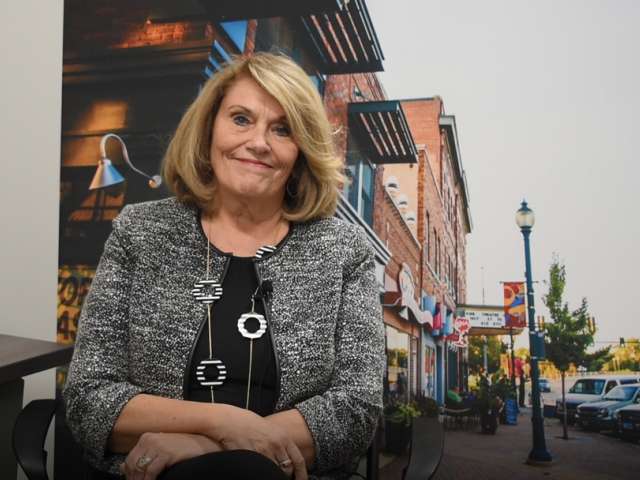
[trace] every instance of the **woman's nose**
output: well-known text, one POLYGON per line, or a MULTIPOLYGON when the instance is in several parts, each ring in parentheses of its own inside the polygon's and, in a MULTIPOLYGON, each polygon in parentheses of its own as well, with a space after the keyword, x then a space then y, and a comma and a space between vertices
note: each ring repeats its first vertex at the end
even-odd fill
POLYGON ((267 133, 261 129, 257 128, 253 130, 251 137, 247 143, 247 148, 248 148, 256 153, 268 153, 271 149, 269 142, 268 143, 267 133))

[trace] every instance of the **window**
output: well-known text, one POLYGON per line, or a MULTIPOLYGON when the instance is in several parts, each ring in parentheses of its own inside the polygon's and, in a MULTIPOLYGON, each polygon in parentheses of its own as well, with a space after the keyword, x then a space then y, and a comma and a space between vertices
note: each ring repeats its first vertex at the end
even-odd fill
POLYGON ((373 226, 373 214, 374 192, 374 182, 375 172, 369 162, 364 160, 361 164, 362 171, 361 208, 360 214, 365 221, 369 226, 373 226))
POLYGON ((248 20, 241 20, 239 21, 235 21, 221 22, 220 25, 223 29, 226 34, 232 41, 240 53, 243 53, 245 48, 246 39, 248 24, 248 20))
POLYGON ((345 183, 343 190, 343 194, 345 198, 369 226, 373 226, 373 207, 374 201, 375 169, 369 162, 366 157, 362 155, 355 138, 350 135, 348 137, 348 146, 345 173, 349 181, 345 183))
POLYGON ((430 217, 428 212, 427 210, 425 217, 425 227, 424 231, 426 232, 424 248, 425 252, 424 253, 428 263, 429 255, 429 237, 430 233, 429 229, 430 221, 430 217))
POLYGON ((611 390, 616 386, 616 382, 614 381, 609 381, 606 386, 605 391, 605 393, 609 392, 611 390))
POLYGON ((400 331, 386 324, 385 328, 386 332, 387 384, 390 400, 408 402, 409 398, 410 352, 410 338, 408 334, 400 331))
POLYGON ((604 386, 604 380, 588 379, 582 379, 577 381, 574 385, 569 391, 570 393, 589 394, 593 394, 597 395, 601 394, 602 390, 604 386))

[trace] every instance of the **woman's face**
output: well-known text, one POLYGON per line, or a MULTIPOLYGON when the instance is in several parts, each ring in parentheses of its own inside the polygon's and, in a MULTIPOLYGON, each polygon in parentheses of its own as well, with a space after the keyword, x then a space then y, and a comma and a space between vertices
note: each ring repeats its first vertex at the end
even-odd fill
POLYGON ((292 137, 283 108, 277 101, 249 76, 239 76, 228 89, 222 101, 213 123, 210 157, 221 198, 231 195, 263 202, 273 200, 282 202, 287 181, 292 171, 300 150, 292 137))

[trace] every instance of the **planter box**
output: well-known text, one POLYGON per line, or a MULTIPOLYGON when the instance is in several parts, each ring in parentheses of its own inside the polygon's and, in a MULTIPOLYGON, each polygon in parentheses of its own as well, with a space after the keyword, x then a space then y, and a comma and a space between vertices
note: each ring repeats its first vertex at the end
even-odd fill
POLYGON ((385 451, 391 453, 400 455, 408 448, 411 438, 411 426, 407 426, 403 423, 398 423, 385 420, 385 451))

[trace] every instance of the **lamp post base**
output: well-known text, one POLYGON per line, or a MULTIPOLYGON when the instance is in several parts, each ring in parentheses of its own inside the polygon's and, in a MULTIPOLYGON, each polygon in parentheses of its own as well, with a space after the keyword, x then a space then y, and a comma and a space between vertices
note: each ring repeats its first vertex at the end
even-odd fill
POLYGON ((529 456, 526 462, 527 464, 537 466, 548 466, 552 464, 552 457, 550 453, 545 450, 539 450, 533 449, 529 454, 529 456))

